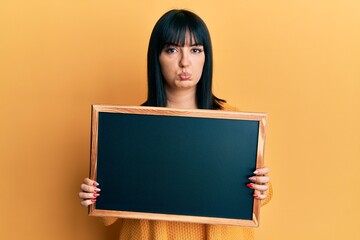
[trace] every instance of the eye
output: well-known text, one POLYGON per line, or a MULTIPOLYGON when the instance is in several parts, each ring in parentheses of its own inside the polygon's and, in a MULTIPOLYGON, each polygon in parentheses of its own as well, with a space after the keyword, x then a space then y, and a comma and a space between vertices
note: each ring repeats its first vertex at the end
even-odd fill
POLYGON ((177 51, 176 47, 173 47, 169 46, 171 47, 165 47, 164 50, 166 53, 171 54, 177 52, 177 51))
POLYGON ((204 51, 203 47, 195 47, 190 50, 194 53, 202 53, 204 51))

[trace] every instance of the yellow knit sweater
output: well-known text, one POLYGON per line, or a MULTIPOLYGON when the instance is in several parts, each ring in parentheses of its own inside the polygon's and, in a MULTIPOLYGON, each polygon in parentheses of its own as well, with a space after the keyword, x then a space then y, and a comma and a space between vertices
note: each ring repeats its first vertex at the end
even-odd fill
MULTIPOLYGON (((198 224, 190 223, 173 222, 152 220, 125 219, 121 219, 106 217, 108 218, 102 218, 103 223, 107 226, 113 224, 116 220, 120 221, 120 231, 119 240, 250 240, 254 239, 254 228, 242 227, 237 226, 217 225, 198 224)), ((269 202, 272 196, 272 188, 270 184, 266 200, 262 201, 262 206, 269 202)), ((237 109, 227 104, 223 105, 225 111, 237 111, 237 109)))

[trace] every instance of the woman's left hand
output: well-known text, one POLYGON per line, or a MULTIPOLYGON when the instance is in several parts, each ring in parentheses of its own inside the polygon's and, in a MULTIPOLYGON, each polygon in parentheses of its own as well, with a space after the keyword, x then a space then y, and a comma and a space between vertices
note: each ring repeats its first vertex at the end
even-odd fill
POLYGON ((251 177, 249 177, 249 180, 252 182, 247 184, 248 187, 255 190, 254 197, 256 199, 263 200, 267 198, 266 191, 268 190, 268 186, 265 184, 269 183, 270 179, 267 175, 269 172, 269 170, 266 166, 265 168, 261 168, 257 169, 254 172, 255 175, 251 177))

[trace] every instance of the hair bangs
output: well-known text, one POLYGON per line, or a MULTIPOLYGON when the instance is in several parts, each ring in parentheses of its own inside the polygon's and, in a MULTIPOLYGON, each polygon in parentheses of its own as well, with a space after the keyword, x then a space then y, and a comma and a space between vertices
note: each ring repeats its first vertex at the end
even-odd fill
POLYGON ((190 40, 189 45, 203 45, 204 41, 203 37, 204 35, 198 26, 194 26, 196 22, 192 22, 185 18, 186 19, 175 19, 179 21, 175 21, 169 24, 168 27, 167 31, 164 31, 161 48, 168 45, 174 45, 183 47, 188 39, 185 38, 190 37, 190 40), (186 21, 181 21, 181 20, 185 20, 186 21))

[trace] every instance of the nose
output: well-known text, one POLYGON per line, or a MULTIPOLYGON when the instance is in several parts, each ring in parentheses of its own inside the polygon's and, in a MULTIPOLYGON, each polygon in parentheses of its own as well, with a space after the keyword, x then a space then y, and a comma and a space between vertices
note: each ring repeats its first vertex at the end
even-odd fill
POLYGON ((180 67, 184 68, 189 66, 190 64, 190 58, 189 53, 185 52, 187 51, 182 51, 181 54, 179 63, 180 67))

